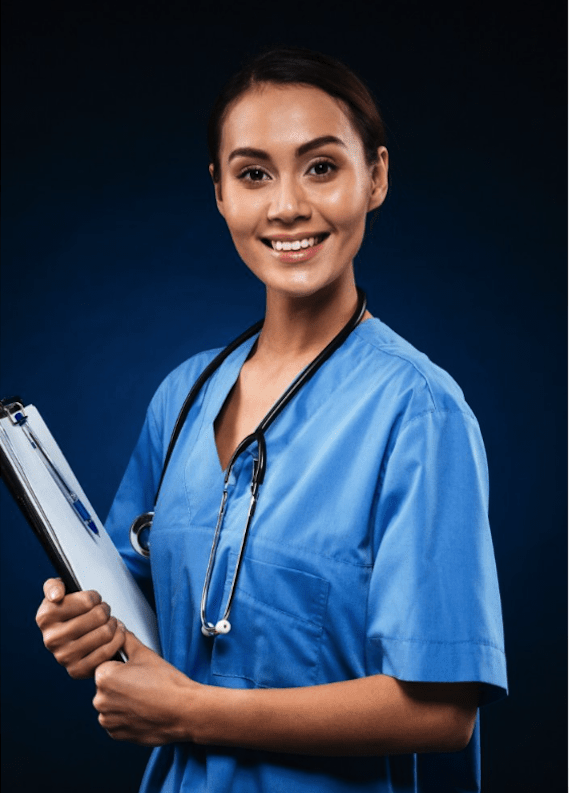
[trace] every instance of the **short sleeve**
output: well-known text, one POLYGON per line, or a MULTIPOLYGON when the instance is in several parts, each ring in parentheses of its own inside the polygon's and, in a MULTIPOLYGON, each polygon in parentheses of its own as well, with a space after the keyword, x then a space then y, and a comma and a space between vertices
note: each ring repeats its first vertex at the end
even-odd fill
POLYGON ((406 681, 441 682, 479 681, 484 684, 480 704, 500 698, 507 692, 507 683, 500 599, 495 562, 488 518, 488 479, 486 457, 478 425, 474 417, 466 412, 434 410, 413 419, 404 425, 393 444, 380 481, 376 515, 377 549, 371 579, 367 621, 368 663, 370 674, 381 673, 406 681))
POLYGON ((130 542, 130 527, 134 519, 143 513, 153 510, 155 495, 161 473, 163 456, 162 444, 153 413, 151 404, 138 440, 110 510, 105 527, 126 564, 147 597, 153 601, 150 565, 149 560, 142 557, 134 550, 130 542))

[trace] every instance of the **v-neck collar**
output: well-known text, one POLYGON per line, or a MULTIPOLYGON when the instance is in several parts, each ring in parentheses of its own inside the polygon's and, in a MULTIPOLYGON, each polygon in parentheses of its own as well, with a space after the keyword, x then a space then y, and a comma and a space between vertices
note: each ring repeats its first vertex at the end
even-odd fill
POLYGON ((237 382, 242 368, 260 334, 256 334, 247 340, 228 357, 214 374, 210 381, 209 398, 205 412, 203 428, 208 433, 208 443, 212 445, 212 450, 219 473, 224 476, 227 469, 223 469, 217 448, 214 424, 229 394, 237 382))
POLYGON ((236 383, 242 368, 252 348, 258 337, 258 333, 245 342, 232 353, 228 357, 216 371, 210 379, 208 391, 206 398, 208 400, 205 421, 212 424, 217 417, 228 395, 236 383))
MULTIPOLYGON (((204 418, 204 427, 208 434, 208 441, 211 445, 215 461, 219 472, 224 476, 226 471, 222 466, 217 447, 214 424, 229 394, 236 384, 243 366, 259 336, 258 332, 237 348, 223 363, 216 371, 210 379, 211 389, 208 389, 209 397, 204 418)), ((355 332, 364 325, 370 325, 375 318, 369 318, 354 328, 355 332)))

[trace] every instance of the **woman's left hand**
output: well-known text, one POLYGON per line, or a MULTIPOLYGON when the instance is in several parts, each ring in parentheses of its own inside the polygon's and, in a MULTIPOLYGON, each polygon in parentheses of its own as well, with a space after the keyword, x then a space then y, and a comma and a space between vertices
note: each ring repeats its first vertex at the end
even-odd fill
POLYGON ((195 690, 200 686, 139 641, 135 635, 127 630, 123 649, 128 658, 127 662, 108 661, 98 666, 95 673, 97 692, 92 704, 99 713, 99 722, 113 739, 129 741, 148 746, 155 746, 188 739, 184 716, 185 706, 195 690))

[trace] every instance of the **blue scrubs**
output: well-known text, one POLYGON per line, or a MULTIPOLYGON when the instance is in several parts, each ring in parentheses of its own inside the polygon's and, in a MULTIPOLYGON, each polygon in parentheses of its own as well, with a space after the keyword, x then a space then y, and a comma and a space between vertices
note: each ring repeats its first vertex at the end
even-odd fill
MULTIPOLYGON (((131 570, 147 590, 152 580, 164 658, 198 682, 230 688, 296 687, 346 680, 380 673, 408 681, 481 681, 482 704, 503 696, 507 688, 499 593, 488 519, 487 461, 477 421, 453 379, 375 317, 361 324, 267 430, 267 470, 250 533, 231 614, 232 632, 212 639, 201 635, 199 612, 202 588, 223 486, 223 475, 215 445, 213 424, 255 340, 241 345, 211 378, 193 406, 177 444, 162 487, 152 531, 150 564, 132 551, 127 533, 133 518, 151 507, 175 419, 190 387, 217 351, 198 354, 173 371, 154 394, 141 435, 109 516, 108 529, 131 570)), ((174 743, 154 750, 142 784, 143 793, 290 793, 364 793, 454 793, 479 790, 479 725, 467 748, 459 753, 357 758, 324 758, 174 743)), ((236 463, 207 606, 207 619, 214 623, 222 616, 247 516, 254 446, 236 463)))

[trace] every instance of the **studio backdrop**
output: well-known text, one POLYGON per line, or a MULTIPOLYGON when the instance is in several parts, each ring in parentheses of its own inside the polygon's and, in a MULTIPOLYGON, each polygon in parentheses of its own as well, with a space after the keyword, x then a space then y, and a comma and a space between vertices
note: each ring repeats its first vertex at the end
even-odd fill
MULTIPOLYGON (((245 57, 274 42, 309 46, 344 60, 371 85, 386 121, 390 156, 390 192, 356 260, 357 282, 366 290, 370 310, 457 379, 481 426, 490 469, 490 516, 503 604, 510 697, 482 711, 482 775, 485 793, 565 790, 565 437, 565 24, 563 4, 547 3, 538 12, 504 3, 431 4, 402 2, 272 6, 252 4, 7 2, 3 4, 3 155, 1 397, 17 394, 38 406, 100 516, 105 518, 156 387, 173 368, 198 351, 222 346, 264 314, 264 290, 239 259, 214 203, 205 139, 207 116, 218 89, 245 57)), ((2 730, 4 791, 136 792, 148 751, 112 741, 96 722, 93 681, 72 681, 44 648, 34 619, 51 566, 2 485, 2 730)))

